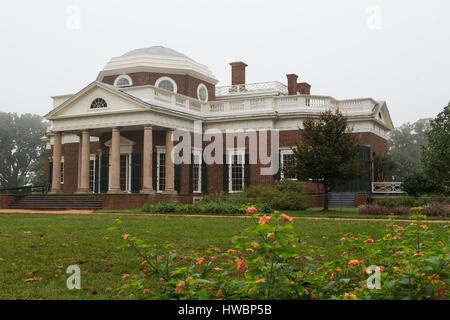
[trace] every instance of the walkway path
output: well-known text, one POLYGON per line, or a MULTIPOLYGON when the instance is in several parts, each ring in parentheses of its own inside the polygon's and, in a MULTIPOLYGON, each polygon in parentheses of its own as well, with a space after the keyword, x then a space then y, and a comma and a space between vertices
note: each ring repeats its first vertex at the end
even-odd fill
MULTIPOLYGON (((57 210, 59 211, 51 210, 36 210, 14 209, 0 209, 0 213, 23 213, 46 214, 64 214, 87 215, 120 215, 143 216, 165 216, 188 217, 220 218, 251 218, 251 216, 243 215, 215 215, 193 214, 189 215, 185 214, 165 214, 143 213, 122 213, 94 212, 91 210, 57 210)), ((328 217, 295 217, 294 215, 293 219, 320 220, 332 220, 355 221, 390 221, 389 219, 379 218, 380 219, 366 218, 342 218, 338 217, 334 218, 328 217)), ((430 223, 450 223, 450 220, 423 220, 423 222, 430 223)), ((411 222, 411 220, 407 219, 395 219, 395 221, 411 222)))

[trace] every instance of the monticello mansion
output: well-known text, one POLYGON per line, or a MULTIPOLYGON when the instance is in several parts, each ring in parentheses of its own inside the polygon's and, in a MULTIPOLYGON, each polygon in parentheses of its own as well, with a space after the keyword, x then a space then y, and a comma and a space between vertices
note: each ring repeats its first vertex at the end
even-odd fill
MULTIPOLYGON (((297 74, 288 74, 286 84, 274 81, 246 84, 246 64, 242 62, 231 62, 231 85, 217 87, 218 81, 207 67, 174 50, 157 46, 130 51, 119 57, 112 58, 100 72, 95 80, 74 94, 53 96, 53 109, 45 117, 49 122, 47 133, 42 139, 46 142, 47 156, 47 182, 50 193, 98 193, 107 195, 128 194, 132 200, 115 200, 119 207, 136 207, 142 203, 172 199, 188 203, 207 194, 240 192, 248 185, 269 185, 284 177, 281 169, 291 161, 293 147, 299 142, 302 123, 307 117, 313 117, 326 110, 339 109, 347 118, 352 131, 370 160, 375 154, 387 154, 387 135, 393 126, 386 103, 369 98, 338 100, 329 96, 310 95, 311 85, 306 82, 298 82, 297 74), (264 168, 271 165, 259 159, 262 151, 277 163, 273 172, 264 172, 264 168), (175 150, 182 142, 185 146, 181 154, 175 150), (205 155, 206 150, 212 154, 214 162, 205 155), (212 152, 211 144, 217 146, 212 152)), ((311 182, 306 191, 318 192, 311 182)))

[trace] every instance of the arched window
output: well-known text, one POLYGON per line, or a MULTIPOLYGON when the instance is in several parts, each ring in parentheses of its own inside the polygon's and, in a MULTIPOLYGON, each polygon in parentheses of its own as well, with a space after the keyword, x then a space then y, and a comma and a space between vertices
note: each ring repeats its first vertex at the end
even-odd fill
POLYGON ((208 100, 208 91, 205 85, 204 84, 200 84, 198 87, 197 92, 198 99, 203 102, 207 102, 208 100))
POLYGON ((114 83, 114 86, 120 87, 131 86, 132 84, 132 79, 127 75, 121 75, 117 77, 114 83))
POLYGON ((177 91, 177 86, 174 80, 168 77, 161 77, 156 81, 155 86, 162 89, 170 91, 176 93, 177 91))
POLYGON ((101 98, 97 98, 93 100, 90 107, 92 109, 107 108, 107 104, 105 100, 101 98))

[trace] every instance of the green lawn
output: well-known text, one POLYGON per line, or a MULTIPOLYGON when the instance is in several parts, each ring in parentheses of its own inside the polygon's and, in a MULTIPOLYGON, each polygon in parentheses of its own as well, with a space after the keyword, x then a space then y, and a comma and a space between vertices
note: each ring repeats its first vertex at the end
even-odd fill
MULTIPOLYGON (((123 221, 122 225, 126 232, 143 239, 149 243, 173 243, 181 253, 202 252, 211 244, 225 249, 230 246, 232 236, 241 232, 252 223, 251 219, 195 217, 120 215, 116 214, 106 215, 65 215, 43 214, 11 214, 1 213, 0 218, 0 299, 122 299, 128 297, 115 295, 109 290, 122 285, 121 276, 126 273, 132 273, 139 269, 139 260, 117 249, 122 240, 119 232, 106 230, 113 225, 113 219, 119 218, 123 221), (81 282, 82 290, 67 290, 66 285, 66 268, 73 264, 79 265, 82 273, 81 282), (24 282, 23 279, 42 278, 41 281, 24 282), (93 290, 97 291, 96 295, 91 294, 93 290)), ((386 222, 368 221, 296 220, 294 226, 299 234, 308 244, 329 249, 324 259, 333 259, 335 254, 331 247, 339 242, 340 237, 347 232, 364 233, 375 236, 384 226, 386 222)), ((445 224, 430 224, 430 228, 443 232, 445 224)))
MULTIPOLYGON (((357 218, 380 219, 386 219, 389 217, 385 215, 375 215, 359 214, 357 208, 330 208, 331 212, 321 212, 322 208, 309 208, 305 210, 297 211, 282 211, 282 212, 294 217, 315 217, 338 218, 357 218)), ((107 209, 97 210, 94 212, 101 213, 119 213, 123 214, 130 213, 136 214, 139 213, 143 213, 140 207, 135 209, 107 209)), ((433 220, 449 220, 450 222, 450 217, 429 217, 426 219, 433 220)), ((399 219, 408 219, 408 216, 399 216, 399 219)), ((151 214, 150 212, 145 214, 151 214)))

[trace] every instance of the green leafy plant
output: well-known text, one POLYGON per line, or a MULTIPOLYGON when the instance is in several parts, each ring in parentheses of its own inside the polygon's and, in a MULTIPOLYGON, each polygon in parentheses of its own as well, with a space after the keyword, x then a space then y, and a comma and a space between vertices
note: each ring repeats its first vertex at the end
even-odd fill
MULTIPOLYGON (((293 218, 275 211, 272 215, 260 214, 254 206, 245 209, 245 214, 252 214, 254 223, 245 232, 233 237, 232 248, 218 248, 212 245, 203 253, 180 257, 172 244, 152 246, 122 231, 123 242, 121 249, 140 256, 142 260, 142 268, 133 275, 127 274, 122 275, 123 284, 117 289, 140 298, 165 299, 446 299, 449 295, 449 256, 448 235, 436 235, 421 221, 427 217, 419 214, 424 208, 413 208, 415 221, 404 227, 396 224, 393 216, 379 239, 372 239, 364 235, 346 234, 336 248, 340 258, 327 262, 319 260, 324 250, 309 247, 293 230, 293 218), (372 287, 368 281, 373 272, 379 275, 380 287, 372 287)), ((112 230, 122 229, 121 223, 118 219, 112 230)))

